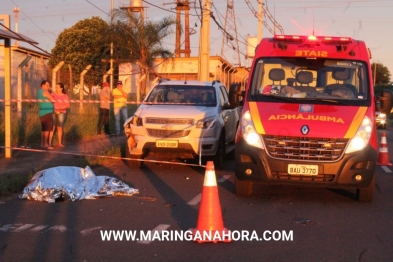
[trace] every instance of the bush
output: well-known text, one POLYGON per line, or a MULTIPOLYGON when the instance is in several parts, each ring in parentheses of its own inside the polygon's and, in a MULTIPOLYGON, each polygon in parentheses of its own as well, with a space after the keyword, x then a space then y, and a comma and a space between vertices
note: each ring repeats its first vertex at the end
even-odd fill
POLYGON ((392 91, 393 91, 393 86, 391 85, 376 85, 374 88, 374 95, 377 96, 381 96, 382 92, 384 89, 388 89, 392 91))

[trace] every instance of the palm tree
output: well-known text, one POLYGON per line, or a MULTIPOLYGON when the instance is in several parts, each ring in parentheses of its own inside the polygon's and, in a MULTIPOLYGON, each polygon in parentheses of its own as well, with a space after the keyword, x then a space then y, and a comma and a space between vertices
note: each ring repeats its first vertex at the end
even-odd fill
POLYGON ((114 22, 112 28, 112 38, 114 45, 114 59, 119 62, 129 62, 137 64, 139 66, 141 74, 140 91, 142 99, 146 94, 146 89, 149 71, 155 74, 154 65, 154 60, 159 57, 167 60, 174 57, 174 53, 163 46, 163 39, 172 34, 173 34, 172 26, 176 24, 176 20, 172 17, 166 17, 158 21, 144 21, 137 13, 129 11, 128 9, 116 9, 114 13, 114 22))

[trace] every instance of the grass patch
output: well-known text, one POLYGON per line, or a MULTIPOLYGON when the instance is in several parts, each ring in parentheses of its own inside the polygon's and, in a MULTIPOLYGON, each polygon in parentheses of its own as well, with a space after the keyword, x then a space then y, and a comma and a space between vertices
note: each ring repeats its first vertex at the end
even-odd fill
POLYGON ((3 176, 1 180, 0 181, 0 197, 8 196, 9 195, 16 193, 20 193, 24 188, 33 176, 34 174, 23 175, 19 174, 8 174, 10 175, 3 176))
MULTIPOLYGON (((100 157, 90 156, 86 156, 87 165, 91 166, 102 165, 106 165, 113 162, 115 159, 100 157)), ((117 157, 121 157, 121 146, 119 145, 115 146, 113 146, 108 148, 104 148, 97 153, 98 155, 103 156, 117 157)))

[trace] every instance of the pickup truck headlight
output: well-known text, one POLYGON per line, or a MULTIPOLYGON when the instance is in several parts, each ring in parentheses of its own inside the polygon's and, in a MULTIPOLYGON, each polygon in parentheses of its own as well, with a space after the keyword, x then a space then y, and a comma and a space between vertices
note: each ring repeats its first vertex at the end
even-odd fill
POLYGON ((363 120, 354 137, 350 140, 349 145, 346 150, 346 154, 362 150, 366 147, 369 141, 372 131, 372 123, 369 118, 366 115, 363 120))
POLYGON ((254 125, 252 121, 251 116, 249 111, 246 111, 243 116, 241 121, 241 125, 243 137, 246 142, 250 145, 259 148, 264 149, 263 143, 262 143, 260 134, 257 133, 255 129, 254 125))
POLYGON ((144 120, 140 117, 136 115, 134 115, 130 122, 130 124, 137 126, 143 126, 143 121, 141 120, 144 120))
POLYGON ((381 124, 385 124, 386 122, 386 114, 382 113, 380 113, 378 118, 381 124))
POLYGON ((132 135, 132 126, 143 126, 143 123, 142 118, 141 118, 136 115, 135 114, 132 118, 128 118, 131 120, 126 121, 124 124, 124 129, 125 133, 127 136, 132 135))
POLYGON ((196 128, 200 128, 204 129, 209 128, 209 125, 210 127, 210 128, 214 128, 215 124, 215 122, 213 123, 213 122, 215 118, 216 117, 208 117, 197 121, 196 126, 196 128), (212 123, 212 126, 210 126, 211 125, 212 123))

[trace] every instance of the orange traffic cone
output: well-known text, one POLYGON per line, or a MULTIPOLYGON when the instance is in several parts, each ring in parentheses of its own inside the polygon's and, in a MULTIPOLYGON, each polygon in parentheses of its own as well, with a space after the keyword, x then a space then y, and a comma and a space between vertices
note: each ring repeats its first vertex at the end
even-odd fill
POLYGON ((388 148, 387 146, 386 137, 385 133, 383 133, 381 138, 381 142, 379 150, 378 160, 377 161, 377 165, 388 166, 392 166, 392 165, 389 160, 388 148))
POLYGON ((214 169, 214 165, 212 161, 208 161, 206 167, 205 177, 204 182, 198 218, 196 229, 192 229, 193 239, 199 243, 208 242, 230 242, 231 240, 230 233, 224 226, 221 210, 215 173, 214 169))

